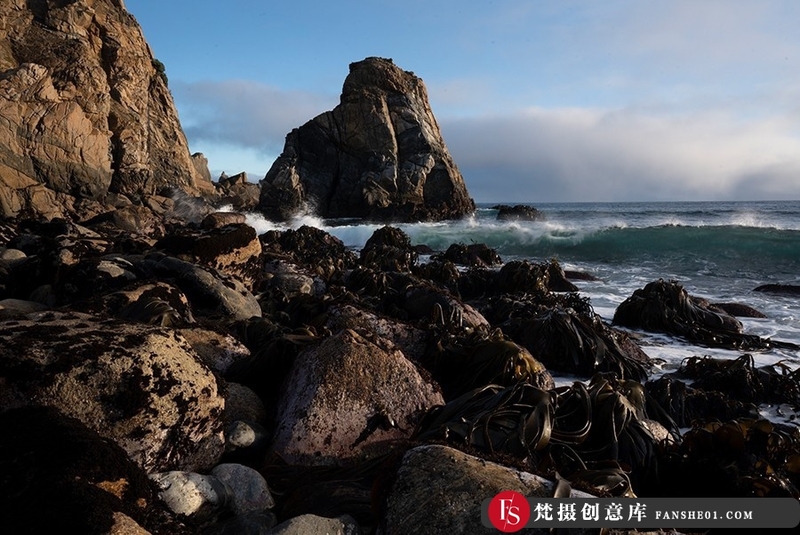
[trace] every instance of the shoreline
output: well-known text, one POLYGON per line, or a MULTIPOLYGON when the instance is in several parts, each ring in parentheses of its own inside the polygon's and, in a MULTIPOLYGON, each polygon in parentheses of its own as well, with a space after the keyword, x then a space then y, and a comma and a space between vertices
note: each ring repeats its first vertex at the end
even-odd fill
MULTIPOLYGON (((60 405, 60 410, 121 445, 161 488, 152 491, 166 501, 164 477, 176 469, 217 483, 220 466, 233 463, 276 493, 274 506, 256 505, 263 522, 282 522, 304 513, 351 514, 360 527, 402 531, 402 521, 392 509, 401 495, 392 482, 412 459, 405 452, 449 455, 452 448, 551 478, 555 469, 574 487, 601 496, 668 495, 681 489, 677 477, 689 477, 689 466, 674 456, 704 427, 679 425, 707 413, 709 394, 689 389, 685 412, 657 414, 644 406, 646 356, 627 334, 600 320, 554 262, 496 261, 489 248, 477 248, 465 257, 458 249, 434 254, 422 265, 407 235, 393 227, 380 227, 356 255, 334 236, 310 227, 258 234, 236 213, 219 213, 202 225, 172 225, 157 239, 129 236, 106 224, 89 229, 68 223, 18 223, 3 255, 8 287, 54 304, 37 301, 3 301, 3 346, 29 345, 48 357, 34 365, 24 353, 6 352, 0 372, 6 379, 2 397, 21 406, 36 398, 58 406, 64 398, 39 376, 54 376, 61 385, 81 369, 103 369, 106 351, 117 360, 157 333, 172 333, 179 345, 206 373, 213 372, 216 392, 163 370, 167 363, 131 369, 101 388, 82 370, 87 395, 105 416, 88 420, 83 405, 60 405), (139 439, 109 422, 158 416, 163 402, 149 396, 173 395, 178 387, 202 390, 216 408, 191 432, 203 435, 202 448, 154 443, 143 420, 139 439), (297 502, 306 477, 318 478, 329 491, 353 493, 349 505, 321 495, 297 502), (54 328, 62 339, 95 349, 68 362, 51 352, 54 328), (617 465, 604 485, 562 453, 564 447, 574 450, 588 467, 610 462, 617 465), (363 485, 374 486, 381 478, 385 500, 377 511, 364 500, 363 485), (532 420, 520 435, 502 419, 549 413, 556 419, 532 420), (603 421, 608 410, 623 411, 625 424, 610 436, 603 421), (552 376, 572 369, 586 386, 554 384, 552 376), (351 470, 362 470, 357 487, 335 482, 351 470), (472 418, 477 429, 489 424, 487 435, 464 431, 463 422, 472 418), (575 421, 570 405, 583 403, 591 411, 575 421), (175 460, 145 452, 154 447, 172 450, 175 460), (417 449, 424 444, 448 445, 444 450, 417 449), (249 442, 237 442, 240 432, 257 437, 249 442), (113 331, 132 332, 116 343, 113 331), (645 448, 631 457, 633 443, 645 448)), ((190 529, 215 529, 244 519, 228 504, 237 491, 214 482, 222 495, 183 516, 172 501, 172 519, 190 529)), ((724 401, 720 421, 757 415, 741 393, 712 395, 724 401)), ((793 495, 794 476, 775 464, 774 452, 755 453, 776 470, 769 491, 793 495)), ((760 433, 784 433, 784 452, 800 451, 800 438, 776 426, 760 433)), ((199 400, 180 394, 181 413, 195 414, 199 400)), ((793 379, 779 379, 786 385, 771 392, 790 403, 793 379)), ((476 505, 489 496, 476 491, 463 499, 476 505)), ((188 433, 187 422, 160 423, 188 433)), ((719 483, 743 487, 745 479, 719 483)), ((472 466, 469 477, 483 477, 472 466)))

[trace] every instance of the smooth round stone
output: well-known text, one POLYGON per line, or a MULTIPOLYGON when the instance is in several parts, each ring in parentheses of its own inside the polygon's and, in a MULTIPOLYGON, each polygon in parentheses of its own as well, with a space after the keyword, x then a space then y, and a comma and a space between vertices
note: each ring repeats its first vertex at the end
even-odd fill
POLYGON ((274 507, 275 503, 268 488, 267 482, 261 474, 255 470, 244 465, 232 463, 225 463, 217 466, 211 471, 211 475, 217 478, 231 490, 232 496, 232 511, 236 514, 242 514, 255 511, 263 511, 274 507))
POLYGON ((176 471, 150 474, 150 479, 155 482, 159 489, 159 496, 173 513, 191 516, 211 516, 225 507, 229 499, 229 490, 216 477, 203 475, 194 472, 176 471))

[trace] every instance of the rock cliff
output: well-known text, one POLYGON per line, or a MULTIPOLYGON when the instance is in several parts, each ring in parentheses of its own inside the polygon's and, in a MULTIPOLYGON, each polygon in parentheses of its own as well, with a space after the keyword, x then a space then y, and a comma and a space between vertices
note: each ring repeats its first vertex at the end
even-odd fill
POLYGON ((13 216, 22 213, 50 217, 71 212, 77 199, 101 200, 110 192, 136 198, 171 186, 192 194, 214 192, 202 156, 191 157, 163 72, 163 66, 155 59, 134 17, 125 10, 122 0, 4 0, 0 5, 0 215, 13 216))
POLYGON ((474 204, 467 191, 463 178, 448 152, 429 104, 425 86, 420 78, 395 66, 390 59, 368 58, 350 65, 350 72, 345 81, 339 105, 331 111, 321 114, 288 134, 283 152, 273 165, 262 182, 260 209, 271 219, 284 220, 303 210, 311 210, 323 217, 355 217, 379 220, 412 221, 457 218, 474 210, 474 204))

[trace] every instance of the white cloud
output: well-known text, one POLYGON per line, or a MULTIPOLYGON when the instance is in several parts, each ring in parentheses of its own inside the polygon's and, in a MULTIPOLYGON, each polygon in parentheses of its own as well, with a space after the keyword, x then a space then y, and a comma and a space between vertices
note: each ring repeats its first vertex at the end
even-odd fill
POLYGON ((636 110, 546 109, 532 108, 513 115, 440 120, 446 142, 475 200, 487 202, 512 201, 583 201, 761 199, 800 198, 800 138, 793 130, 797 125, 781 117, 744 121, 724 111, 715 110, 679 115, 644 114, 636 110))
POLYGON ((196 143, 212 144, 249 149, 274 156, 282 151, 286 134, 319 114, 332 108, 338 103, 338 97, 302 91, 285 90, 246 80, 228 80, 224 81, 187 83, 178 81, 172 87, 185 132, 192 146, 196 143))

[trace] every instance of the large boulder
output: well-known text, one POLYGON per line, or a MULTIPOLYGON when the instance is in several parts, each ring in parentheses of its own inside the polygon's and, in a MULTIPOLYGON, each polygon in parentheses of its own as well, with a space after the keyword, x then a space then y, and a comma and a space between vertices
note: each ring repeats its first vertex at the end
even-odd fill
POLYGON ((191 157, 163 71, 163 65, 154 58, 135 19, 125 9, 120 0, 80 0, 54 2, 45 0, 6 0, 0 6, 0 172, 0 215, 13 216, 22 212, 49 218, 73 211, 76 198, 100 199, 109 191, 134 196, 153 194, 165 187, 176 187, 191 194, 213 193, 212 183, 203 168, 203 159, 191 157))
MULTIPOLYGON (((408 451, 405 455, 387 499, 385 523, 385 533, 400 534, 427 533, 431 534, 458 533, 496 533, 496 530, 482 527, 481 514, 484 500, 491 498, 503 491, 513 490, 529 497, 552 497, 556 488, 553 483, 533 474, 502 466, 448 447, 439 445, 423 445, 408 451)), ((588 494, 572 490, 568 496, 574 498, 589 498, 588 494)), ((536 530, 542 533, 548 530, 536 530)))
POLYGON ((223 419, 224 400, 215 377, 200 361, 187 342, 175 332, 140 324, 124 324, 114 320, 103 320, 83 314, 46 312, 32 315, 27 320, 0 323, 0 406, 3 410, 30 405, 55 406, 66 415, 76 418, 101 435, 118 443, 133 460, 146 470, 198 470, 212 467, 223 453, 223 419))
POLYGON ((101 436, 78 420, 65 416, 53 407, 24 407, 0 413, 0 502, 0 523, 5 533, 69 533, 98 534, 191 533, 173 520, 161 506, 144 472, 130 460, 122 448, 101 436))
POLYGON ((474 203, 469 196, 463 179, 446 147, 428 102, 427 91, 421 79, 395 66, 391 60, 372 57, 350 65, 350 72, 345 81, 339 105, 289 133, 283 151, 262 182, 260 208, 269 219, 286 220, 304 209, 310 209, 322 217, 350 217, 401 221, 439 220, 460 217, 474 210, 474 203))
POLYGON ((399 351, 382 347, 351 330, 345 330, 314 347, 310 348, 299 355, 285 384, 278 412, 278 422, 273 445, 273 450, 289 463, 310 464, 337 464, 369 455, 369 448, 387 440, 406 438, 411 434, 420 416, 429 408, 444 402, 436 388, 422 377, 412 363, 399 351))

